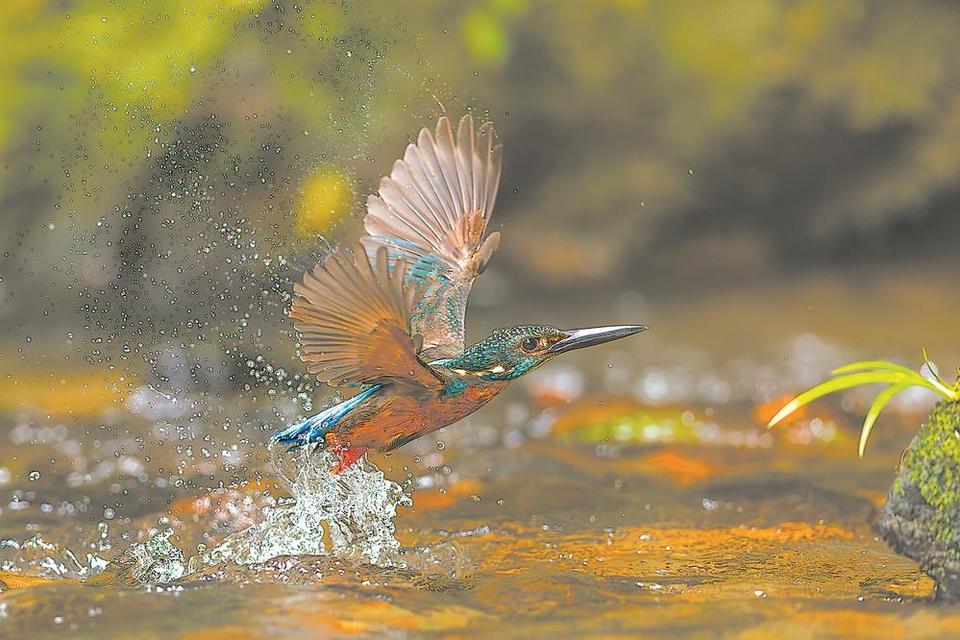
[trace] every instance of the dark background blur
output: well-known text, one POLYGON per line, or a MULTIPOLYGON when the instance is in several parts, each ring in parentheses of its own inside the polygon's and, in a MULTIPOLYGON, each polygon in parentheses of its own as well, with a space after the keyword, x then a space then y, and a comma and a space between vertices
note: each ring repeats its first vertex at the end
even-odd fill
POLYGON ((213 2, 18 1, 5 3, 0 81, 0 243, 0 365, 2 406, 76 412, 125 398, 144 379, 173 394, 189 387, 255 389, 260 370, 294 364, 294 345, 285 314, 292 281, 332 243, 359 235, 364 199, 422 126, 469 111, 494 124, 505 149, 505 166, 494 226, 505 231, 501 250, 477 290, 471 338, 498 324, 540 320, 564 324, 592 316, 598 323, 642 316, 674 342, 733 352, 766 335, 788 336, 811 331, 885 355, 915 355, 921 345, 956 355, 960 147, 960 8, 949 2, 782 0, 561 3, 512 0, 449 3, 213 2))

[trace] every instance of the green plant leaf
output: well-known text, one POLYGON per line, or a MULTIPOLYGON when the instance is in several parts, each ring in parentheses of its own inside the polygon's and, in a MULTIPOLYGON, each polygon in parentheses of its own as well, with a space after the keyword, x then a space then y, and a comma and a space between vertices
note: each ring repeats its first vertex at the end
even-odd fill
MULTIPOLYGON (((832 378, 811 388, 797 396, 789 402, 769 421, 767 427, 771 428, 802 406, 831 393, 841 390, 868 384, 881 383, 898 384, 908 382, 911 376, 897 371, 873 371, 861 373, 853 373, 832 378)), ((918 373, 908 370, 911 375, 921 379, 918 373)))
POLYGON ((858 455, 863 458, 866 444, 873 427, 882 411, 890 400, 895 396, 913 385, 909 383, 892 384, 879 393, 875 398, 865 417, 861 431, 858 447, 858 455))
POLYGON ((833 375, 838 375, 857 372, 879 371, 895 371, 911 377, 915 376, 914 384, 929 389, 935 393, 951 400, 960 399, 960 391, 951 388, 939 375, 933 364, 927 356, 927 352, 924 348, 923 355, 923 362, 936 379, 932 380, 918 372, 893 362, 885 360, 863 360, 844 365, 832 371, 833 375))
POLYGON ((883 383, 888 385, 875 398, 865 417, 861 431, 858 448, 859 455, 862 457, 871 432, 880 414, 893 397, 912 386, 918 386, 928 389, 949 400, 956 401, 960 400, 960 385, 953 387, 948 386, 937 373, 927 355, 926 350, 923 350, 924 363, 930 370, 935 379, 930 379, 918 372, 901 365, 887 361, 874 360, 851 362, 832 371, 833 377, 796 396, 782 408, 768 423, 768 428, 772 428, 799 408, 833 392, 869 384, 883 383))
POLYGON ((839 375, 861 371, 876 370, 880 370, 895 371, 910 375, 916 375, 917 372, 905 366, 893 362, 878 360, 872 361, 858 361, 849 363, 838 368, 832 371, 832 375, 839 375))
POLYGON ((924 350, 925 364, 938 379, 932 380, 924 376, 920 373, 898 364, 886 361, 863 361, 851 363, 834 370, 833 375, 845 374, 853 372, 865 372, 869 371, 878 372, 898 372, 911 377, 916 385, 924 387, 948 399, 957 399, 956 394, 951 388, 940 380, 927 357, 924 350))

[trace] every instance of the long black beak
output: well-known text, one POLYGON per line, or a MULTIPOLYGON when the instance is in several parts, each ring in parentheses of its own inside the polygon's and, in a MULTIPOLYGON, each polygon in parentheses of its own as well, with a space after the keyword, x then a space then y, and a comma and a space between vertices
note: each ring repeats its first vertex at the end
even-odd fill
POLYGON ((550 347, 549 352, 555 354, 600 344, 619 339, 645 331, 648 327, 641 325, 627 325, 625 326, 617 326, 564 330, 566 337, 555 343, 550 347))

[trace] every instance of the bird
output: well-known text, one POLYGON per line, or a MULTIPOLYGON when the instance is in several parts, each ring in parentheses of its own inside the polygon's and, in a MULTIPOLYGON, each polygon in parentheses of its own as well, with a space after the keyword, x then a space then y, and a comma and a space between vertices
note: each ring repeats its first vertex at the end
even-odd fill
POLYGON ((460 118, 455 136, 449 117, 440 117, 433 132, 424 127, 367 200, 363 234, 356 245, 335 247, 295 285, 289 314, 299 335, 299 354, 308 372, 330 386, 357 391, 355 395, 275 434, 270 442, 294 450, 311 445, 337 455, 332 471, 340 474, 370 450, 388 452, 475 412, 505 389, 513 381, 563 353, 644 332, 646 325, 632 325, 563 329, 537 323, 497 329, 481 341, 465 347, 465 317, 470 290, 499 244, 500 232, 487 232, 500 181, 502 149, 489 123, 475 129, 471 114, 460 118))

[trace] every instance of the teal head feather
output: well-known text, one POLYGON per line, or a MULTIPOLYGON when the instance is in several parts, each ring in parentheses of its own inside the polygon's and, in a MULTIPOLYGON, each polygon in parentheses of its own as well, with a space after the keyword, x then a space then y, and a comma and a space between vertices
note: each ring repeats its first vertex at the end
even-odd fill
POLYGON ((558 328, 546 325, 523 325, 513 327, 496 329, 484 340, 468 347, 459 355, 442 363, 444 367, 453 370, 473 374, 490 381, 506 381, 515 379, 537 367, 554 356, 551 347, 565 338, 567 334, 558 328))
POLYGON ((458 356, 434 363, 463 374, 472 374, 489 381, 512 381, 558 355, 573 350, 604 343, 643 331, 646 326, 632 325, 563 330, 547 325, 522 325, 509 328, 497 329, 486 339, 467 348, 458 356))

